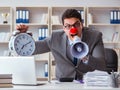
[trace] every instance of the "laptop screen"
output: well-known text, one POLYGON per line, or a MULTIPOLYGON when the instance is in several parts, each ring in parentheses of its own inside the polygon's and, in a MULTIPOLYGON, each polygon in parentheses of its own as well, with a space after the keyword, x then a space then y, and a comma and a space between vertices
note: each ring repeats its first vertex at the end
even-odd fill
POLYGON ((16 56, 18 57, 0 57, 0 74, 12 74, 12 79, 13 77, 12 82, 14 84, 29 84, 27 85, 32 84, 30 85, 34 84, 33 85, 37 84, 36 75, 35 68, 35 64, 34 57, 30 56, 31 57, 26 56, 28 57, 24 56, 25 57, 21 56, 16 56))

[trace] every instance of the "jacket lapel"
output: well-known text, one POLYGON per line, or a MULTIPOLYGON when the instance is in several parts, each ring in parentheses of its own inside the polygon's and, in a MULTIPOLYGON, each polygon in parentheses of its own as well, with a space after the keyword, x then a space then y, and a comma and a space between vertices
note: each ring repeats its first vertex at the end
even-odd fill
POLYGON ((83 29, 82 36, 83 34, 82 39, 83 43, 84 41, 89 47, 88 43, 89 45, 89 39, 86 37, 89 37, 89 34, 87 34, 86 30, 83 29))
POLYGON ((62 37, 62 42, 61 43, 62 47, 61 52, 63 55, 64 56, 66 57, 66 53, 67 41, 67 37, 65 33, 64 33, 62 37))
POLYGON ((67 57, 67 41, 68 39, 65 33, 64 33, 62 37, 62 39, 63 39, 61 43, 62 43, 63 48, 61 50, 62 55, 64 56, 65 60, 67 60, 67 62, 71 63, 73 65, 72 61, 67 57))

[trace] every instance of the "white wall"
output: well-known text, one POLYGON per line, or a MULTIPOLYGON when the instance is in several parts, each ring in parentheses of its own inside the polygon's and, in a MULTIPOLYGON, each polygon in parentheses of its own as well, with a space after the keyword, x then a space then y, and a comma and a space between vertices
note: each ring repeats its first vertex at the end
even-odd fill
POLYGON ((78 6, 120 6, 120 0, 0 0, 0 6, 9 6, 13 7, 18 6, 36 6, 34 5, 39 6, 75 6, 73 5, 78 6))

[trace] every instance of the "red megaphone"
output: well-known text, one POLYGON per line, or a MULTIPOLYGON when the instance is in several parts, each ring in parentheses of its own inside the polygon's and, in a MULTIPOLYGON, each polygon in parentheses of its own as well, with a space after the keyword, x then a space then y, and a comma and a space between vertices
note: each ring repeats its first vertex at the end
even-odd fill
POLYGON ((78 29, 76 28, 71 28, 70 30, 70 34, 73 35, 77 35, 78 31, 78 29))

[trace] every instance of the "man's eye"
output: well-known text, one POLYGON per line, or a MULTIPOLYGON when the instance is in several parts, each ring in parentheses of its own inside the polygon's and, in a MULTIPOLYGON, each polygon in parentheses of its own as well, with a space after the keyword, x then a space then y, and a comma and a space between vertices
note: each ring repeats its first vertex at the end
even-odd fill
POLYGON ((71 27, 69 26, 71 25, 67 25, 63 27, 68 28, 71 27))
POLYGON ((70 27, 70 25, 66 25, 66 27, 70 27))
POLYGON ((66 28, 68 26, 63 26, 66 28))

